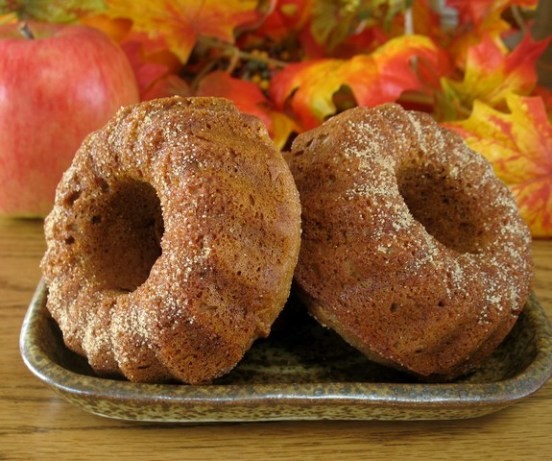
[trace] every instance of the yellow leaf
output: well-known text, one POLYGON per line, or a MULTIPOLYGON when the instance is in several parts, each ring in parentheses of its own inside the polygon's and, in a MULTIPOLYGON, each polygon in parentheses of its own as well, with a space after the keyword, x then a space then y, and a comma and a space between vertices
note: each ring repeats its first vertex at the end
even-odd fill
POLYGON ((471 148, 486 157, 491 163, 496 173, 510 188, 517 201, 521 214, 529 225, 534 236, 552 236, 552 125, 547 115, 545 106, 541 97, 524 97, 511 94, 505 98, 509 112, 501 112, 480 101, 475 102, 471 116, 467 120, 445 124, 460 133, 471 148))
POLYGON ((232 43, 234 39, 234 29, 239 26, 253 21, 258 18, 257 8, 258 0, 227 0, 223 2, 215 0, 162 0, 158 1, 136 0, 107 0, 108 8, 106 12, 110 17, 132 19, 134 30, 147 33, 152 38, 162 37, 173 53, 177 55, 182 62, 186 62, 199 36, 208 36, 232 43))
POLYGON ((283 150, 289 138, 292 133, 298 133, 300 129, 295 121, 283 113, 275 110, 270 110, 269 115, 271 119, 270 134, 274 143, 279 150, 283 150))
POLYGON ((521 95, 529 95, 536 85, 537 78, 535 65, 538 58, 545 50, 549 40, 534 42, 528 34, 524 39, 513 51, 509 52, 496 44, 490 37, 486 37, 479 43, 469 49, 464 77, 461 82, 445 78, 442 79, 443 96, 439 101, 440 118, 447 119, 457 119, 470 112, 474 100, 480 100, 496 108, 505 108, 505 101, 508 94, 513 93, 521 95))

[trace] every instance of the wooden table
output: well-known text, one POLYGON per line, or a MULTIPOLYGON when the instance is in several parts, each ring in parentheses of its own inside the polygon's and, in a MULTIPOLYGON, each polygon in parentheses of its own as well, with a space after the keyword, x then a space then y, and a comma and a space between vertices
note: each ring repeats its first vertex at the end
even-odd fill
MULTIPOLYGON (((21 360, 18 347, 20 327, 29 302, 40 275, 38 264, 45 247, 41 222, 0 220, 0 460, 74 460, 98 458, 113 459, 183 460, 286 459, 292 460, 421 459, 533 460, 552 460, 552 380, 531 397, 492 415, 470 420, 422 422, 330 422, 286 422, 196 425, 158 425, 111 420, 89 414, 69 404, 31 374, 21 360)), ((552 318, 552 240, 534 242, 534 257, 536 265, 534 288, 548 316, 552 318)))

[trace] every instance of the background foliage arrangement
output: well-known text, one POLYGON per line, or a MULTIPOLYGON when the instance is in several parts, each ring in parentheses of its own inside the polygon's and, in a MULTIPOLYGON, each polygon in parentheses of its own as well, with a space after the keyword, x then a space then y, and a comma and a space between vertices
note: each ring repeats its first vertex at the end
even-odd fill
POLYGON ((446 126, 459 132, 470 146, 488 158, 498 174, 510 187, 535 237, 552 237, 552 93, 537 84, 536 62, 551 40, 534 41, 529 32, 537 0, 446 0, 442 2, 422 0, 163 0, 152 2, 145 0, 0 0, 0 12, 13 11, 0 17, 4 22, 23 18, 54 22, 78 22, 100 29, 120 44, 133 66, 143 100, 177 94, 222 96, 233 100, 239 108, 262 119, 278 147, 284 150, 296 134, 319 124, 332 115, 356 105, 370 106, 395 100, 407 108, 426 111, 446 126), (435 6, 440 2, 449 15, 438 14, 435 6))

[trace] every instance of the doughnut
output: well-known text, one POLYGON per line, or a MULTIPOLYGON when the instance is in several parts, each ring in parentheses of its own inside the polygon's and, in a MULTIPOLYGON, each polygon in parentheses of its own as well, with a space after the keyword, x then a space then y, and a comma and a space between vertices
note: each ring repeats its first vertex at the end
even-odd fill
POLYGON ((407 110, 396 104, 388 104, 373 108, 354 108, 335 116, 313 130, 300 134, 285 155, 300 193, 302 208, 302 242, 295 280, 299 294, 312 315, 322 324, 335 330, 345 340, 372 360, 407 372, 422 380, 451 380, 475 370, 503 340, 516 321, 528 298, 533 270, 530 252, 530 234, 508 189, 493 173, 491 166, 483 157, 469 149, 458 135, 438 125, 429 115, 407 110))
POLYGON ((266 337, 288 297, 300 246, 300 198, 286 161, 274 147, 260 120, 241 113, 227 100, 215 98, 188 98, 174 97, 145 102, 121 109, 105 127, 90 135, 81 146, 57 188, 53 209, 45 221, 46 252, 40 265, 48 289, 47 308, 60 328, 66 347, 86 357, 93 371, 102 376, 123 376, 133 382, 157 382, 208 383, 233 369, 257 337, 266 337))

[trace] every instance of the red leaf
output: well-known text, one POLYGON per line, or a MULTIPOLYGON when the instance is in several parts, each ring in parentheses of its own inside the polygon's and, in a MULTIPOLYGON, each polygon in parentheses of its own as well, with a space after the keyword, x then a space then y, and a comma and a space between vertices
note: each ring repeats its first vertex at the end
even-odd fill
POLYGON ((467 62, 463 80, 459 82, 446 78, 442 80, 443 92, 437 106, 439 117, 443 119, 456 119, 471 111, 473 101, 478 100, 485 102, 493 107, 504 109, 506 97, 510 94, 529 95, 535 87, 537 79, 535 67, 536 62, 547 46, 550 39, 536 42, 527 34, 523 40, 513 51, 509 53, 495 43, 491 38, 486 36, 484 40, 469 49, 467 58, 467 62))
POLYGON ((538 2, 538 0, 461 0, 446 0, 446 4, 458 11, 459 19, 462 24, 470 23, 475 24, 481 24, 492 12, 502 12, 507 8, 514 5, 529 7, 535 6, 538 2))
POLYGON ((240 111, 256 116, 264 123, 278 148, 283 148, 290 134, 294 131, 298 131, 297 124, 283 113, 273 110, 270 103, 258 86, 258 85, 250 81, 232 78, 227 72, 217 71, 209 74, 203 78, 200 82, 196 92, 196 96, 209 96, 224 97, 232 100, 240 111))
POLYGON ((327 117, 337 112, 333 97, 344 85, 350 88, 358 105, 371 106, 395 100, 406 90, 420 89, 424 86, 418 77, 413 60, 415 56, 432 63, 434 68, 439 68, 439 50, 430 40, 424 37, 412 35, 399 37, 388 42, 370 55, 358 55, 349 60, 331 59, 312 60, 290 65, 273 77, 270 88, 270 97, 280 109, 288 103, 305 129, 318 125, 327 117))
POLYGON ((224 97, 232 100, 241 111, 259 117, 267 127, 270 127, 271 120, 267 113, 267 104, 268 102, 259 87, 255 83, 231 77, 228 73, 220 71, 215 71, 205 76, 199 83, 196 93, 197 96, 209 96, 224 97))
POLYGON ((264 21, 261 27, 255 31, 255 34, 263 37, 267 37, 275 41, 280 41, 293 34, 298 32, 308 23, 312 11, 312 7, 315 0, 277 0, 275 4, 274 8, 264 21))

